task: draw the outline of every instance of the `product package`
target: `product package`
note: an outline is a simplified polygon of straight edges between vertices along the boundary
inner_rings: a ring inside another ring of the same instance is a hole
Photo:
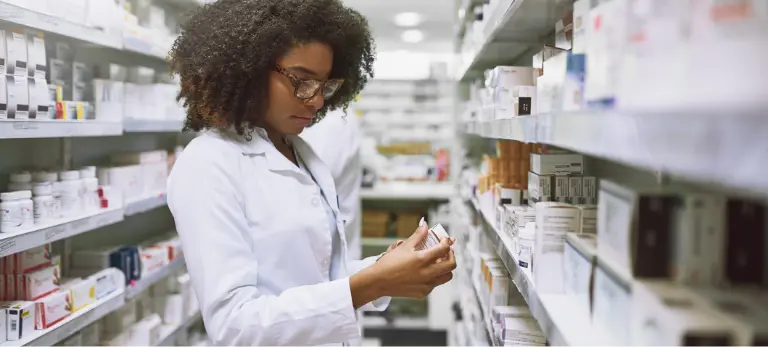
[[[541,154],[533,153],[531,155],[530,170],[538,175],[579,175],[583,174],[583,155],[579,154]]]
[[[60,273],[60,269],[56,264],[24,275],[19,275],[19,277],[24,279],[21,282],[23,291],[18,295],[25,300],[33,301],[55,292],[59,291]]]
[[[596,236],[589,234],[582,234],[568,233],[566,237],[566,246],[564,254],[564,280],[565,294],[572,299],[575,304],[583,314],[590,316],[592,305],[592,290],[596,260]]]
[[[68,292],[71,302],[71,311],[76,312],[85,307],[96,302],[96,282],[94,278],[89,277],[84,279],[71,279],[62,285],[61,291]]]
[[[36,314],[36,321],[35,328],[38,330],[46,329],[54,325],[72,314],[70,303],[70,297],[68,291],[63,291],[61,292],[53,293],[35,302]]]
[[[6,312],[7,341],[15,341],[19,340],[24,336],[31,334],[35,329],[35,309],[34,302],[26,301],[14,301],[1,304],[0,307],[5,309]]]
[[[578,232],[581,220],[580,211],[577,207],[568,204],[540,202],[536,204],[536,227],[533,260],[533,277],[537,290],[543,293],[560,294],[564,293],[563,278],[563,260],[566,234],[570,232]]]
[[[449,236],[443,227],[439,224],[438,224],[429,229],[428,236],[417,247],[418,250],[425,250],[439,245],[442,240],[448,238]]]
[[[50,243],[45,245],[33,248],[8,256],[4,258],[7,273],[22,274],[34,272],[52,265],[51,256],[51,247]]]

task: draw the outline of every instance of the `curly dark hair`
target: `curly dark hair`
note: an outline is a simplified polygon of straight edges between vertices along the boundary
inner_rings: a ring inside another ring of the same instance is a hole
[[[328,110],[346,108],[373,75],[374,44],[367,21],[360,13],[344,6],[340,0],[218,0],[194,11],[182,27],[182,33],[176,40],[170,53],[170,70],[180,76],[181,88],[176,100],[182,101],[187,110],[184,130],[222,129],[233,126],[238,134],[248,136],[267,109],[268,78],[277,60],[297,44],[321,42],[329,45],[334,51],[331,78],[342,78],[346,81],[318,112],[315,122],[323,118]]]

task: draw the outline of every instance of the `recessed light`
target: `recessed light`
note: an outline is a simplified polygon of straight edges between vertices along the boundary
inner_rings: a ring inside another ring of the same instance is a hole
[[[401,35],[401,40],[407,43],[417,43],[423,41],[424,37],[424,35],[422,31],[413,29],[412,30],[408,30],[404,31]]]
[[[394,17],[394,21],[396,25],[403,27],[415,27],[421,24],[422,20],[422,16],[420,14],[413,12],[404,12],[398,14]]]

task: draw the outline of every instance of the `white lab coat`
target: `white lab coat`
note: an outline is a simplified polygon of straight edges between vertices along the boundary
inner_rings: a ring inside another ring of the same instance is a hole
[[[258,129],[250,142],[232,133],[208,131],[191,142],[176,162],[168,181],[168,204],[174,217],[208,334],[217,345],[289,345],[356,344],[361,336],[352,302],[348,276],[375,262],[375,258],[347,263],[343,221],[337,217],[337,229],[340,234],[342,257],[341,278],[330,281],[329,275],[332,241],[325,211],[315,181],[286,158],[261,136],[263,129]],[[326,196],[336,197],[333,178],[325,165],[302,139],[292,135],[294,147]],[[387,297],[368,305],[367,309],[384,309],[389,302]],[[339,215],[336,198],[328,198],[335,216]]]
[[[346,115],[339,110],[330,113],[318,123],[307,129],[301,134],[302,138],[309,143],[318,156],[323,160],[330,169],[335,183],[339,200],[339,206],[341,217],[345,222],[345,231],[348,253],[348,259],[359,260],[362,254],[361,237],[361,207],[360,192],[362,177],[362,167],[360,155],[361,135],[358,119],[353,115]]]

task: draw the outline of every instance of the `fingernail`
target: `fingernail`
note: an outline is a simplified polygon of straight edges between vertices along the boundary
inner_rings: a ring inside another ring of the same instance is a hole
[[[397,240],[396,246],[397,246],[401,245],[404,241],[403,240],[399,240],[398,242]]]
[[[419,227],[422,227],[426,225],[426,223],[424,218],[423,216],[420,220],[419,225]]]

